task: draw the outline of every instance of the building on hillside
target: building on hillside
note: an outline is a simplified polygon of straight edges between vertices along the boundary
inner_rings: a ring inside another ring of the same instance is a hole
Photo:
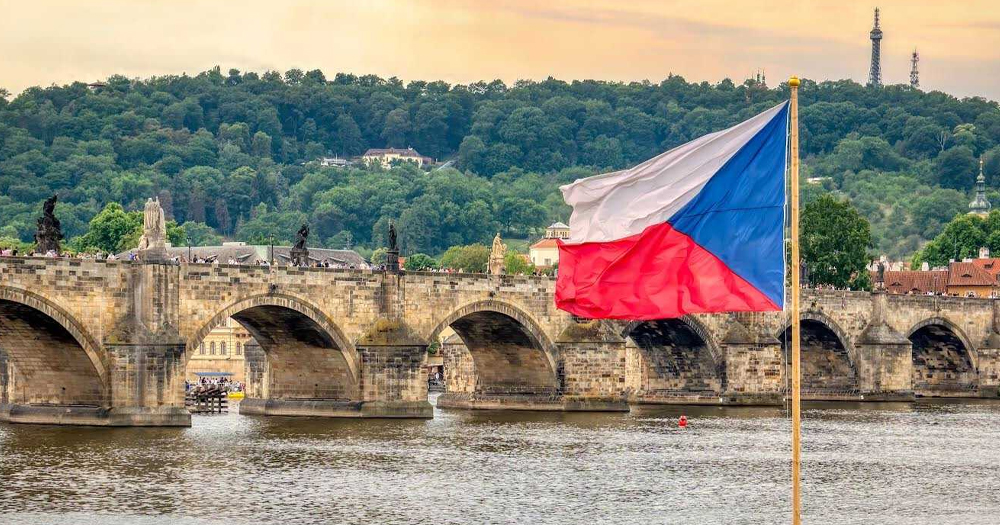
[[[561,222],[556,222],[546,228],[544,238],[533,244],[529,248],[529,259],[531,263],[540,268],[546,268],[558,264],[559,257],[558,244],[558,240],[564,240],[570,238],[570,227]]]
[[[561,222],[556,222],[546,228],[545,234],[545,238],[569,239],[570,235],[570,227]]]
[[[321,166],[328,167],[345,167],[349,165],[350,161],[344,158],[340,158],[335,156],[336,157],[320,157],[318,161]]]
[[[378,149],[374,148],[366,151],[361,158],[363,162],[369,165],[377,164],[387,169],[391,167],[394,163],[405,162],[412,162],[421,167],[428,165],[433,164],[433,159],[422,155],[412,148],[401,149],[395,148]]]
[[[185,377],[188,381],[196,382],[202,377],[227,377],[236,381],[244,382],[245,349],[247,344],[252,341],[251,334],[232,318],[227,318],[223,324],[213,329],[200,344],[188,361]]]
[[[529,247],[529,257],[532,264],[541,269],[551,267],[557,264],[559,259],[558,242],[557,238],[543,238]]]

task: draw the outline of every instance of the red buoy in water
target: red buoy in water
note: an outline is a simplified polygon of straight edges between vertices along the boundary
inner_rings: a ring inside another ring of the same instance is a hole
[[[678,422],[678,426],[681,428],[686,428],[687,426],[687,420],[686,416],[682,415],[681,415]]]

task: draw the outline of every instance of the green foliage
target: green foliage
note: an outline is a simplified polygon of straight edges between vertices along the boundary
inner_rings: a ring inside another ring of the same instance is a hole
[[[30,253],[33,247],[33,243],[26,243],[17,238],[8,236],[0,236],[0,250],[13,249],[17,250],[19,254]]]
[[[428,255],[421,253],[417,253],[407,257],[404,265],[404,269],[410,271],[419,271],[435,269],[439,266],[436,260]]]
[[[949,261],[978,257],[980,248],[988,247],[992,253],[1000,253],[1000,211],[992,210],[986,219],[976,215],[963,214],[956,217],[944,227],[943,231],[914,256],[912,263],[913,267],[919,267],[923,262],[927,262],[931,267],[946,267]]]
[[[440,263],[442,268],[448,268],[458,270],[469,273],[485,273],[487,269],[490,249],[483,244],[477,243],[475,244],[460,246],[452,246],[441,256]]]
[[[181,226],[185,233],[186,240],[192,246],[215,246],[221,244],[223,239],[210,227],[204,223],[192,222],[190,221],[185,223]],[[185,245],[187,243],[178,244],[174,243],[175,246]]]
[[[172,220],[166,222],[166,233],[167,241],[173,246],[182,246],[187,245],[188,242],[186,230],[183,226],[178,225],[176,221]]]
[[[534,275],[536,267],[521,254],[509,250],[505,255],[504,259],[505,271],[507,275]]]
[[[301,222],[308,222],[314,232],[309,245],[370,250],[384,245],[388,220],[397,220],[403,253],[439,253],[451,246],[487,242],[497,230],[507,237],[533,237],[548,223],[569,218],[557,186],[602,170],[631,166],[698,136],[730,126],[788,98],[786,86],[692,83],[673,75],[660,82],[520,81],[510,87],[499,81],[463,85],[338,74],[330,80],[320,71],[245,73],[214,68],[196,75],[165,76],[135,81],[113,76],[104,89],[92,90],[82,83],[29,89],[16,96],[0,95],[0,234],[31,242],[42,200],[56,192],[60,198],[57,210],[66,235],[74,244],[123,242],[124,235],[106,240],[86,229],[109,203],[119,203],[124,213],[139,210],[147,197],[159,196],[168,218],[182,225],[192,244],[217,243],[223,236],[258,243],[290,243]],[[827,191],[849,199],[870,221],[878,251],[897,257],[915,252],[966,206],[976,172],[976,159],[985,152],[987,181],[992,191],[1000,181],[1000,110],[995,102],[893,86],[873,91],[850,81],[805,82],[800,90],[803,169],[809,177],[830,177],[820,185],[807,185],[807,201]],[[422,154],[453,162],[456,169],[422,170],[406,163],[391,170],[323,167],[312,161],[322,155],[356,156],[366,148],[414,146]]]
[[[832,285],[838,288],[871,289],[866,267],[869,261],[867,250],[872,242],[869,224],[848,202],[838,200],[829,195],[825,195],[806,205],[800,218],[801,230],[801,255],[808,271],[811,284]]]
[[[91,220],[86,234],[76,238],[72,244],[75,250],[81,251],[122,252],[136,247],[142,232],[143,220],[141,212],[126,212],[120,204],[114,202],[109,204]]]

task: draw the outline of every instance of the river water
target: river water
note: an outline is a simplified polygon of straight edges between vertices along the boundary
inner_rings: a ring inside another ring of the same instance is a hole
[[[0,524],[283,524],[318,523],[427,524],[652,524],[656,523],[729,524],[788,523],[789,422],[781,409],[673,407],[613,414],[435,411],[435,420],[339,420],[246,417],[239,414],[195,416],[191,429],[110,429],[0,424]],[[804,410],[804,507],[806,524],[994,524],[1000,516],[1000,404],[967,402],[869,405],[829,404]],[[689,429],[678,430],[675,419],[683,412],[691,419]]]

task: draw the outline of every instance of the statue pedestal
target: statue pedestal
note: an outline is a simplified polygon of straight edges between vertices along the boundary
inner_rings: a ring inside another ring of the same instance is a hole
[[[165,248],[163,247],[156,247],[143,250],[139,250],[137,253],[138,260],[144,263],[161,264],[169,262],[170,258]]]
[[[386,271],[395,273],[399,273],[400,269],[399,264],[399,250],[389,250],[386,254]]]
[[[292,264],[299,266],[309,266],[309,254],[308,249],[302,248],[303,249],[295,248],[290,249],[290,256]]]

